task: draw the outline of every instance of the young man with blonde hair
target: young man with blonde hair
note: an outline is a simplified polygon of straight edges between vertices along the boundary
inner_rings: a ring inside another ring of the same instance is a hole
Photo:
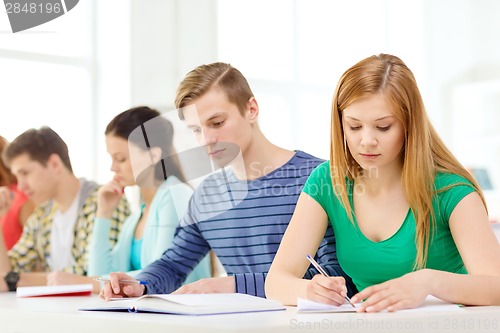
[[[228,293],[237,292],[264,297],[264,284],[268,271],[293,212],[298,197],[309,174],[322,160],[301,151],[290,151],[274,145],[264,135],[258,126],[259,106],[244,76],[230,64],[215,63],[197,67],[186,76],[179,86],[175,103],[180,116],[193,133],[219,171],[207,177],[196,190],[190,202],[187,214],[183,217],[172,246],[162,257],[145,268],[137,278],[148,282],[146,289],[143,285],[121,285],[118,280],[131,278],[122,273],[111,273],[110,282],[105,284],[100,296],[107,300],[117,294],[131,297],[149,293]],[[214,251],[229,276],[205,279],[179,287],[186,276],[210,249]],[[330,275],[344,275],[336,259],[335,240],[329,227],[316,257]],[[305,278],[312,278],[317,272],[312,268],[306,273]],[[237,164],[235,156],[241,157],[241,163]]]

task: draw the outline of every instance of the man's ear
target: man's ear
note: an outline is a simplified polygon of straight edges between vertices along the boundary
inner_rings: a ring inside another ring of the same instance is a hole
[[[259,112],[259,107],[255,97],[252,96],[247,102],[247,109],[248,113],[247,114],[248,118],[251,123],[256,123],[258,118]]]
[[[162,149],[159,147],[153,147],[149,149],[150,159],[151,157],[151,163],[152,165],[156,164],[161,160],[162,156]]]
[[[54,153],[52,153],[47,159],[45,167],[54,169],[59,171],[60,170],[65,167],[59,155]]]

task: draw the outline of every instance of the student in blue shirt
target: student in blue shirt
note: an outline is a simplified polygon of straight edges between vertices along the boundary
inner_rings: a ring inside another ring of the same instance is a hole
[[[219,171],[209,176],[196,190],[190,201],[187,214],[181,219],[179,230],[174,238],[172,247],[165,252],[162,257],[145,268],[137,278],[148,282],[147,286],[119,284],[119,279],[131,279],[128,275],[121,273],[110,273],[111,283],[106,283],[101,293],[101,298],[139,296],[145,293],[230,293],[237,292],[264,297],[264,284],[269,268],[292,215],[299,194],[309,174],[322,160],[303,152],[287,150],[270,143],[258,127],[259,106],[244,76],[229,64],[215,63],[200,66],[190,72],[180,84],[175,103],[181,118],[192,131],[214,164],[220,167]],[[179,287],[193,267],[210,249],[214,251],[229,276],[206,279]],[[332,276],[344,276],[336,259],[335,239],[331,228],[326,231],[316,258]],[[315,273],[312,267],[304,276],[310,279]]]
[[[89,259],[88,276],[106,275],[113,271],[124,271],[134,277],[140,270],[161,256],[164,251],[171,245],[179,219],[184,213],[193,191],[186,183],[175,154],[172,142],[174,129],[170,121],[162,117],[158,111],[143,106],[130,109],[116,116],[108,125],[105,132],[107,150],[112,159],[111,169],[115,174],[113,180],[101,187],[98,192],[98,208],[89,247]],[[115,246],[111,247],[108,237],[111,225],[111,214],[123,195],[124,186],[139,185],[141,200],[140,210],[130,215],[125,221]],[[185,281],[189,282],[211,276],[210,258],[206,255],[194,269]],[[52,277],[54,284],[60,284],[64,281],[82,277],[71,277],[60,273]]]

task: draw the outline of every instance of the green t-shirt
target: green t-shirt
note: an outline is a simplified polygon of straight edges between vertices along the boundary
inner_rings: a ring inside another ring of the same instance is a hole
[[[371,241],[360,231],[355,217],[353,225],[333,191],[328,160],[320,165],[312,172],[305,185],[303,191],[317,201],[326,212],[333,227],[336,239],[338,260],[342,268],[352,279],[359,291],[371,285],[378,284],[403,275],[412,271],[416,256],[415,230],[415,219],[413,213],[409,210],[399,230],[388,239],[378,242]],[[458,175],[446,173],[438,173],[435,178],[435,185],[438,192],[433,199],[433,205],[436,216],[435,230],[431,234],[431,238],[426,267],[449,272],[466,274],[467,273],[460,255],[452,237],[448,222],[452,212],[461,199],[475,190],[470,182]],[[352,188],[354,183],[348,180],[347,185],[349,202],[353,208]],[[447,188],[450,184],[455,186]]]

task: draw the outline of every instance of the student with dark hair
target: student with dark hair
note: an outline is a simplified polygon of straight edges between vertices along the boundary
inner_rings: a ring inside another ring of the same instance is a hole
[[[173,143],[174,130],[170,121],[163,117],[158,111],[145,106],[130,109],[119,114],[109,123],[105,131],[107,151],[111,158],[111,170],[115,174],[112,180],[99,189],[97,211],[89,248],[89,261],[88,276],[106,275],[114,271],[123,271],[132,276],[136,276],[142,269],[161,256],[163,252],[171,246],[173,237],[180,218],[184,214],[193,191],[186,182],[178,161]],[[107,237],[112,226],[112,213],[123,197],[124,187],[139,185],[141,202],[139,210],[127,216],[115,247],[111,246]],[[94,283],[93,279],[63,272],[54,272],[48,277],[51,284]],[[196,266],[186,280],[187,283],[211,276],[210,258],[208,255]]]
[[[88,245],[97,208],[97,184],[82,178],[77,178],[73,173],[66,144],[57,133],[47,126],[39,129],[30,129],[19,136],[8,145],[3,156],[18,181],[18,187],[38,206],[26,222],[22,236],[13,248],[7,252],[4,246],[0,246],[0,276],[6,277],[0,281],[0,290],[15,290],[17,286],[36,285],[45,285],[47,281],[47,272],[61,270],[81,275],[87,275],[88,255]],[[129,213],[127,200],[123,199],[112,212],[112,226],[108,236],[111,245],[115,244],[123,221]]]
[[[186,76],[179,86],[175,103],[181,117],[193,133],[211,162],[218,170],[206,178],[196,189],[171,246],[162,257],[143,269],[137,278],[148,282],[148,286],[120,284],[120,279],[131,279],[128,275],[121,273],[111,273],[109,277],[111,282],[104,285],[101,296],[107,300],[116,295],[133,297],[148,293],[243,293],[264,297],[264,283],[267,273],[293,212],[299,194],[309,174],[322,160],[301,151],[290,151],[272,144],[264,135],[258,126],[259,107],[246,79],[236,68],[224,63],[214,63],[197,67]],[[180,287],[186,276],[209,251],[213,249],[229,276],[205,279]],[[331,228],[325,231],[317,258],[329,273],[336,276],[343,274],[336,260],[335,240]],[[305,273],[305,278],[312,278],[314,269]],[[195,163],[201,163],[199,157]]]

